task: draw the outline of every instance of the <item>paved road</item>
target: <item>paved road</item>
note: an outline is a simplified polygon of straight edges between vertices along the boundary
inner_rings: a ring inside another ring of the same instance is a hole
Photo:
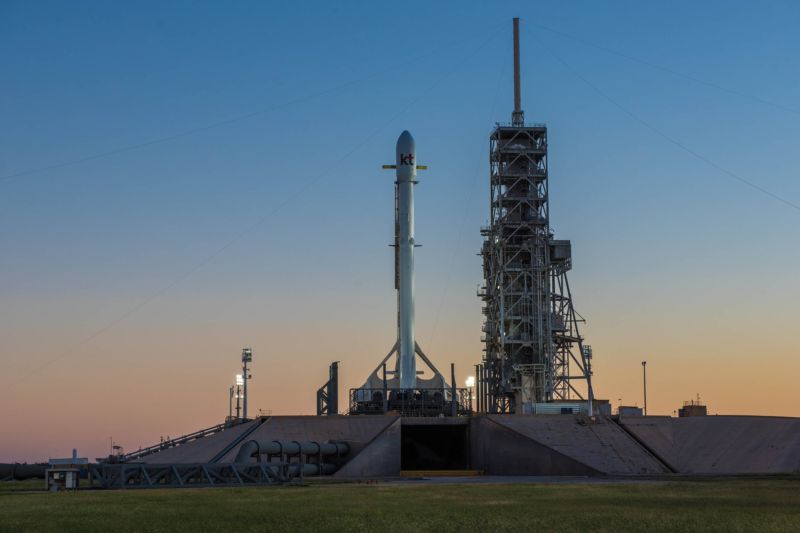
[[[556,476],[465,476],[461,477],[439,476],[431,477],[407,478],[380,482],[387,484],[505,484],[607,484],[630,483],[666,483],[666,480],[617,478],[603,478]]]

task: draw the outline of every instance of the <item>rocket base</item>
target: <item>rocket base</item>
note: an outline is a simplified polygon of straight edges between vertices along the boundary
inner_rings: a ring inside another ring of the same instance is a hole
[[[398,342],[370,375],[362,387],[350,390],[349,407],[349,415],[397,413],[403,416],[429,417],[434,416],[459,416],[470,415],[472,411],[468,389],[455,389],[455,377],[451,377],[451,386],[447,383],[443,375],[415,342],[415,354],[433,376],[427,378],[418,375],[416,381],[417,386],[412,389],[401,388],[397,370],[399,362]],[[388,370],[388,362],[395,357],[394,370]]]

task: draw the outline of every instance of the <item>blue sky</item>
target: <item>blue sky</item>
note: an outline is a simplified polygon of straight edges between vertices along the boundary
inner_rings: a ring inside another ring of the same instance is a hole
[[[488,214],[488,135],[495,121],[509,121],[512,104],[511,17],[522,18],[523,107],[528,121],[549,124],[551,219],[557,236],[573,241],[572,286],[578,309],[588,320],[584,332],[595,349],[599,394],[639,403],[639,359],[649,357],[654,378],[648,405],[667,413],[700,391],[717,411],[800,414],[788,405],[798,343],[791,333],[797,320],[800,211],[746,186],[654,133],[628,112],[696,153],[789,202],[800,204],[795,154],[800,140],[800,7],[793,3],[701,2],[518,2],[302,3],[218,3],[24,2],[6,1],[0,7],[0,348],[7,420],[21,425],[26,417],[54,407],[34,389],[58,390],[65,374],[92,385],[100,396],[164,419],[125,423],[132,440],[170,431],[179,412],[187,431],[224,414],[223,398],[241,345],[253,343],[257,369],[254,393],[264,407],[309,413],[328,361],[341,358],[345,387],[356,386],[393,342],[392,237],[392,176],[379,168],[392,160],[395,138],[405,128],[415,134],[419,161],[430,166],[417,189],[418,332],[422,346],[442,366],[453,360],[465,375],[480,356],[479,229]],[[140,393],[133,376],[157,389],[174,388],[174,403]],[[63,416],[96,406],[94,399],[80,396],[62,402]],[[21,447],[16,441],[0,443],[8,456]],[[84,427],[87,443],[105,439]],[[112,413],[101,424],[115,429]]]

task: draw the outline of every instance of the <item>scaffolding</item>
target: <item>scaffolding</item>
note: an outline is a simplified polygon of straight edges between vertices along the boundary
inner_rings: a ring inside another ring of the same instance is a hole
[[[514,19],[514,108],[511,124],[497,124],[490,136],[490,208],[489,225],[481,230],[484,240],[481,253],[483,259],[484,285],[479,291],[485,317],[483,329],[484,359],[478,370],[479,410],[495,413],[531,413],[536,403],[573,399],[588,400],[591,413],[591,349],[585,349],[578,325],[583,320],[574,309],[567,274],[571,267],[571,245],[569,240],[555,240],[550,225],[548,197],[547,127],[543,124],[526,124],[520,102],[518,19]],[[585,380],[585,386],[577,386],[576,380]]]

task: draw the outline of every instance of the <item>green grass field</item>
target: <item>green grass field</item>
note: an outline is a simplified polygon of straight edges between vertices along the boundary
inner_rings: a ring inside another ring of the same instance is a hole
[[[307,486],[275,487],[101,491],[50,494],[40,490],[42,481],[0,483],[0,531],[409,531],[479,531],[483,532],[548,530],[573,531],[800,531],[800,479],[756,479],[668,482],[537,484],[376,484],[314,484]]]

